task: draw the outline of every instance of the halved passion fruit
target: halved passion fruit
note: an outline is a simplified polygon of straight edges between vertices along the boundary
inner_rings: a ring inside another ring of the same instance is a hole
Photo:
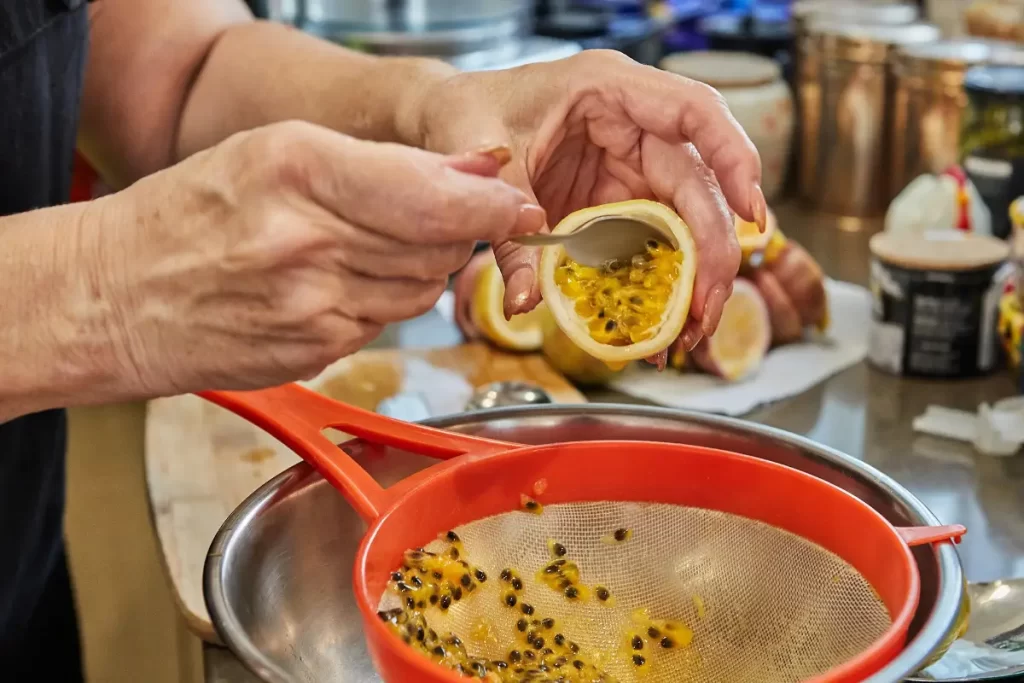
[[[609,363],[620,363],[649,357],[667,348],[679,335],[688,316],[697,263],[696,247],[687,225],[671,208],[653,201],[635,200],[582,209],[567,216],[551,231],[556,234],[570,233],[599,216],[619,216],[635,218],[657,228],[662,234],[661,238],[648,240],[643,252],[634,255],[629,262],[612,261],[598,268],[586,267],[569,260],[561,246],[544,247],[541,255],[539,277],[543,297],[558,326],[574,343],[593,357]]]
[[[503,313],[504,283],[497,265],[491,255],[489,261],[481,266],[472,290],[472,299],[470,311],[471,320],[483,337],[500,348],[513,351],[527,352],[537,350],[543,342],[543,320],[547,315],[543,302],[530,312],[512,316],[511,320],[506,320]]]
[[[692,357],[696,365],[705,371],[731,381],[737,381],[751,374],[760,366],[770,347],[772,336],[772,328],[767,305],[756,286],[745,278],[737,278],[734,282],[732,294],[725,304],[719,325],[713,337],[703,339],[692,352]]]

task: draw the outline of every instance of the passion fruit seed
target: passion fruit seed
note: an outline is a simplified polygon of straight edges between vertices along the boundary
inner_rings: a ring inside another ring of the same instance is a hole
[[[648,240],[644,253],[635,255],[627,262],[612,260],[598,268],[583,266],[567,258],[555,271],[555,283],[561,292],[574,303],[575,312],[586,324],[591,338],[600,343],[617,346],[625,346],[648,339],[656,332],[678,276],[683,258],[682,253],[657,240]]]
[[[567,548],[562,544],[550,538],[547,543],[549,551],[552,558],[557,558],[564,557],[567,553]]]
[[[535,500],[524,494],[521,494],[520,498],[521,506],[525,511],[539,515],[543,513],[543,506]]]
[[[632,531],[625,528],[620,528],[609,534],[601,538],[602,542],[609,545],[614,545],[626,542],[632,538]]]

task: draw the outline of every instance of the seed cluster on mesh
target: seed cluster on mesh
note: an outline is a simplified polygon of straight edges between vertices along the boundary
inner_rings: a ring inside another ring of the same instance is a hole
[[[612,260],[598,268],[581,265],[567,258],[555,271],[555,281],[561,292],[574,303],[574,311],[586,325],[591,338],[604,345],[625,346],[647,340],[656,334],[680,271],[683,253],[660,241],[652,239],[647,241],[645,251],[632,257],[631,261]]]
[[[501,659],[473,656],[461,638],[452,632],[439,633],[429,626],[427,615],[431,609],[446,612],[490,579],[486,572],[469,561],[461,540],[454,530],[442,537],[447,547],[437,553],[420,548],[404,552],[403,566],[392,574],[386,589],[401,600],[402,607],[378,612],[378,616],[406,643],[439,664],[468,678],[478,678],[497,683],[543,682],[580,683],[614,683],[615,679],[603,668],[608,653],[586,654],[556,619],[540,614],[524,597],[524,582],[519,570],[505,566],[497,575],[501,607],[513,614],[511,646]],[[640,676],[648,673],[658,652],[690,645],[692,633],[682,622],[652,619],[643,609],[636,611],[624,629],[625,641],[618,655]],[[586,586],[581,580],[579,567],[570,558],[570,549],[556,539],[547,539],[549,562],[536,571],[536,582],[560,593],[570,603],[591,600],[613,607],[616,598],[605,585]],[[468,640],[472,643],[500,644],[493,622],[479,616],[469,627]],[[524,495],[520,507],[529,514],[543,514],[543,505]],[[606,536],[615,544],[631,539],[632,531],[618,528]]]

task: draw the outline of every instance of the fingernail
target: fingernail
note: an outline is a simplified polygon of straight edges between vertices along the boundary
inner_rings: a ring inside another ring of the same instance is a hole
[[[471,153],[473,155],[484,155],[492,157],[498,163],[503,166],[509,162],[511,158],[511,150],[506,143],[501,145],[491,145],[480,148]]]
[[[729,292],[726,286],[720,284],[714,286],[707,297],[702,318],[702,328],[704,335],[709,337],[713,335],[716,330],[722,314],[725,303],[729,297]]]
[[[511,234],[517,235],[532,234],[541,231],[546,223],[546,213],[543,208],[535,204],[525,204],[520,207],[516,223]]]
[[[767,214],[767,207],[764,195],[760,185],[755,184],[753,190],[752,202],[750,210],[758,227],[761,234],[766,230]]]
[[[530,297],[536,275],[531,267],[524,267],[515,271],[506,285],[506,290],[503,305],[503,310],[506,320],[510,320],[513,315],[518,313],[524,308]]]
[[[687,328],[681,336],[681,340],[684,350],[688,353],[692,351],[700,342],[703,337],[702,332]]]

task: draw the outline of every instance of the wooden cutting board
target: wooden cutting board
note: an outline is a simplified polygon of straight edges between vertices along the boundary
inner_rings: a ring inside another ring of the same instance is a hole
[[[147,486],[158,538],[175,598],[191,630],[206,641],[219,642],[203,601],[202,572],[207,550],[227,515],[260,485],[300,460],[275,439],[233,414],[192,395],[150,401],[147,409],[145,451]],[[506,354],[479,343],[454,347],[418,351],[364,350],[333,365],[306,386],[359,407],[374,410],[382,400],[403,391],[420,391],[431,402],[432,414],[459,412],[473,388],[495,381],[521,380],[544,387],[558,403],[584,403],[584,397],[538,355]]]

